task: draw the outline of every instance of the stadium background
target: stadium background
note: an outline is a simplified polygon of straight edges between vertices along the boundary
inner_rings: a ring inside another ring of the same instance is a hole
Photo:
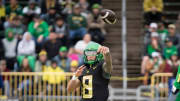
[[[81,63],[81,52],[79,52],[84,45],[82,40],[80,46],[77,45],[75,52],[69,52],[68,57],[75,61],[68,61],[69,69],[62,68],[60,63],[61,70],[58,69],[57,72],[61,72],[61,74],[57,73],[43,73],[47,70],[41,70],[46,67],[40,66],[40,71],[35,69],[40,56],[47,55],[49,60],[53,63],[55,62],[54,55],[58,55],[59,52],[66,52],[66,48],[60,46],[66,46],[68,50],[74,51],[72,48],[82,37],[71,40],[68,35],[64,40],[59,36],[59,41],[51,44],[51,40],[55,40],[52,38],[57,38],[58,30],[53,30],[55,21],[51,20],[59,19],[64,21],[68,27],[64,34],[69,33],[72,28],[68,28],[72,25],[68,21],[67,17],[71,14],[71,10],[76,9],[70,6],[82,9],[82,5],[89,7],[83,10],[82,14],[86,19],[88,23],[84,27],[89,30],[92,26],[89,25],[96,22],[91,21],[89,24],[88,19],[92,7],[101,9],[101,6],[104,8],[110,9],[116,12],[118,20],[116,24],[110,25],[105,25],[101,23],[103,27],[95,27],[101,29],[100,33],[96,32],[97,33],[104,36],[97,36],[92,38],[93,40],[101,43],[104,45],[109,47],[111,51],[113,59],[113,75],[110,86],[110,100],[116,100],[120,101],[124,99],[128,101],[137,100],[139,101],[144,100],[167,100],[169,88],[168,84],[169,78],[173,76],[172,71],[161,71],[161,73],[154,73],[153,77],[148,77],[152,81],[148,83],[144,83],[146,79],[142,71],[143,66],[141,66],[147,58],[144,59],[146,47],[145,41],[146,35],[150,33],[148,29],[155,26],[151,26],[151,22],[159,23],[162,22],[167,30],[169,24],[174,24],[173,27],[176,26],[177,39],[180,40],[178,36],[179,26],[179,8],[180,2],[177,0],[154,0],[159,2],[153,5],[143,2],[146,1],[153,2],[153,0],[89,0],[84,3],[85,0],[73,0],[66,6],[66,0],[49,0],[50,1],[56,1],[56,4],[52,3],[51,7],[45,4],[48,0],[36,0],[36,6],[41,8],[36,9],[35,17],[49,23],[45,27],[48,31],[47,39],[43,40],[42,44],[35,42],[36,48],[33,54],[33,58],[27,59],[31,55],[27,51],[24,53],[18,53],[18,44],[20,44],[22,35],[29,30],[28,27],[34,15],[29,15],[24,13],[23,10],[30,2],[34,4],[34,0],[26,1],[28,0],[18,0],[16,4],[21,6],[15,6],[15,12],[10,10],[9,6],[12,2],[16,2],[16,0],[0,0],[1,2],[0,14],[1,42],[0,54],[1,60],[0,64],[1,70],[1,88],[0,92],[1,96],[0,99],[5,101],[8,99],[27,101],[35,100],[36,101],[46,100],[71,101],[79,100],[80,93],[78,89],[75,93],[67,94],[66,89],[66,85],[72,74],[67,72],[74,71],[77,67],[77,65]],[[155,13],[161,19],[152,19],[152,16],[145,19],[144,15],[152,10],[146,11],[144,7],[145,5],[159,7],[162,9]],[[3,40],[8,32],[13,32],[19,43],[16,43],[16,45],[11,44],[11,42],[7,45]],[[47,13],[49,9],[56,9],[59,15],[50,16],[53,18],[48,18]],[[23,69],[22,63],[27,64],[27,60],[29,65],[29,69]],[[64,78],[57,78],[53,81],[51,79],[60,75],[67,76]],[[19,20],[22,24],[19,29],[18,23],[16,27],[16,24]],[[21,55],[25,55],[25,60],[24,58],[17,59]],[[29,48],[26,44],[24,47],[19,50]],[[91,30],[91,35],[95,33],[95,30]],[[56,62],[62,62],[57,57]],[[165,65],[167,60],[171,60],[164,58]],[[122,73],[127,71],[127,75]],[[147,55],[151,57],[152,53]],[[9,45],[13,46],[8,49]],[[37,10],[41,9],[41,13]],[[157,37],[157,33],[153,35]],[[15,46],[15,50],[11,48]],[[100,5],[93,5],[97,3]],[[104,30],[106,30],[106,35],[104,31]],[[165,55],[163,52],[161,55]],[[50,53],[53,56],[49,56]],[[127,86],[125,85],[127,80]],[[177,53],[179,55],[178,50]]]

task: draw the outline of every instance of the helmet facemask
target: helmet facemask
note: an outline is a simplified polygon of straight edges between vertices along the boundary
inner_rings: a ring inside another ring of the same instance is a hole
[[[84,53],[84,57],[86,58],[84,58],[87,63],[90,64],[94,64],[97,60],[97,51],[95,50],[85,50]],[[95,59],[93,60],[88,60],[88,56],[95,56]]]
[[[90,64],[91,65],[97,63],[102,60],[103,60],[103,55],[102,54],[97,52],[97,51],[100,46],[100,44],[94,42],[90,42],[87,46],[85,50],[84,51],[84,63],[86,64]],[[95,59],[93,60],[88,60],[87,57],[89,56],[95,56]]]

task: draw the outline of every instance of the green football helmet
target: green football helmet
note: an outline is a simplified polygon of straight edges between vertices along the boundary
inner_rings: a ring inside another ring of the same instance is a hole
[[[97,53],[98,48],[102,45],[99,44],[94,42],[90,42],[87,46],[84,51],[84,58],[83,56],[84,60],[85,65],[86,64],[90,64],[91,65],[103,60],[103,55],[99,53]],[[89,60],[88,62],[87,56],[96,56],[96,59],[94,60]]]

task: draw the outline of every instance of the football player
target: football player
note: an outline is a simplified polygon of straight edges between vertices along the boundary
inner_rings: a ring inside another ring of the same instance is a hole
[[[71,80],[69,81],[67,89],[69,93],[75,90],[76,88],[81,87],[82,100],[80,101],[107,101],[109,94],[108,86],[111,75],[112,67],[112,61],[110,52],[108,47],[102,46],[99,44],[94,42],[90,42],[84,51],[84,65],[80,66],[74,74]]]
[[[168,101],[180,101],[180,91],[179,93],[180,85],[180,65],[178,68],[177,76],[176,74],[176,79],[173,85],[172,90],[173,95],[170,95],[170,98],[169,96]]]

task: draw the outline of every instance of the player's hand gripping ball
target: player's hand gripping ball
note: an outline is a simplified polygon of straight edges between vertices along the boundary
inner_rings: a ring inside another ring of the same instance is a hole
[[[101,9],[101,14],[100,12],[102,20],[107,24],[115,24],[117,20],[115,12],[111,10],[107,9],[103,9],[102,11]]]

